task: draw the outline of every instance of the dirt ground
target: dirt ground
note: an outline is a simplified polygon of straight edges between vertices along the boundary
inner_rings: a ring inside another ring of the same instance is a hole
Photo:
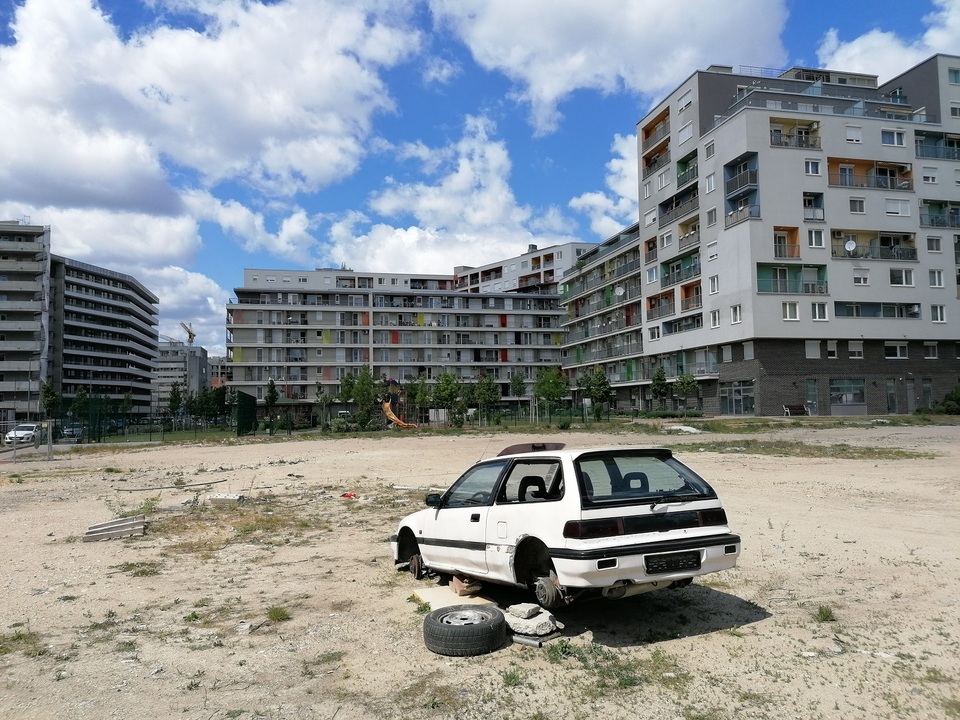
[[[490,655],[464,659],[435,656],[422,645],[423,611],[414,594],[436,583],[394,569],[387,540],[400,517],[421,506],[425,488],[444,487],[474,460],[495,454],[506,445],[544,436],[391,434],[376,438],[290,440],[72,452],[0,455],[0,717],[22,719],[219,718],[464,718],[542,720],[651,717],[690,720],[757,718],[960,718],[960,426],[853,425],[817,430],[791,424],[749,438],[901,450],[921,456],[890,459],[801,458],[746,453],[738,435],[667,435],[556,433],[549,438],[575,445],[667,445],[717,488],[744,549],[737,569],[701,578],[688,588],[617,600],[594,600],[560,609],[563,634],[540,649],[513,643]],[[148,526],[144,537],[82,543],[86,527],[138,509],[146,511]],[[521,592],[485,587],[500,605],[532,599]],[[238,506],[211,506],[211,493],[244,495]],[[698,445],[720,441],[723,452],[702,451]]]

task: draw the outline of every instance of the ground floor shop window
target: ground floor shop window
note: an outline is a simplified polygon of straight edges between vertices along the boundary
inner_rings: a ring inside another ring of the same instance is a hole
[[[736,381],[719,384],[720,413],[726,415],[741,415],[754,414],[754,381]]]

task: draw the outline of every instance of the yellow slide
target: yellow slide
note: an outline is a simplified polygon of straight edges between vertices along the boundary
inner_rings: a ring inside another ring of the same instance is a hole
[[[387,418],[396,426],[402,429],[411,429],[419,427],[415,424],[407,423],[403,421],[394,414],[392,410],[390,401],[385,401],[383,404],[383,410]]]

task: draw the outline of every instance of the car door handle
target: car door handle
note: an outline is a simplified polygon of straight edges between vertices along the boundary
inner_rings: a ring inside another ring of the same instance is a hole
[[[473,513],[470,518],[470,522],[479,522],[480,520],[480,514],[478,513]]]

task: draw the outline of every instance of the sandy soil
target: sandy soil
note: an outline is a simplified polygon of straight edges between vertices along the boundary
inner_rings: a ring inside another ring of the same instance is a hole
[[[572,445],[665,444],[715,485],[744,544],[739,568],[704,578],[684,590],[574,604],[555,613],[565,626],[562,637],[541,649],[513,644],[487,656],[460,659],[433,655],[422,645],[422,613],[412,596],[435,581],[417,581],[392,566],[387,539],[401,516],[421,506],[424,487],[444,487],[472,462],[530,436],[475,434],[459,437],[406,434],[376,438],[137,448],[78,454],[0,456],[0,717],[25,719],[176,718],[511,718],[536,720],[578,718],[960,718],[960,427],[851,427],[815,430],[790,426],[764,435],[767,439],[900,448],[930,457],[885,460],[805,459],[745,454],[736,436],[552,435]],[[137,507],[147,510],[148,530],[141,538],[81,543],[85,528]],[[209,493],[243,494],[248,500],[236,507],[210,507]],[[490,595],[503,606],[529,597],[494,587]],[[720,440],[730,452],[702,452],[697,444]]]

